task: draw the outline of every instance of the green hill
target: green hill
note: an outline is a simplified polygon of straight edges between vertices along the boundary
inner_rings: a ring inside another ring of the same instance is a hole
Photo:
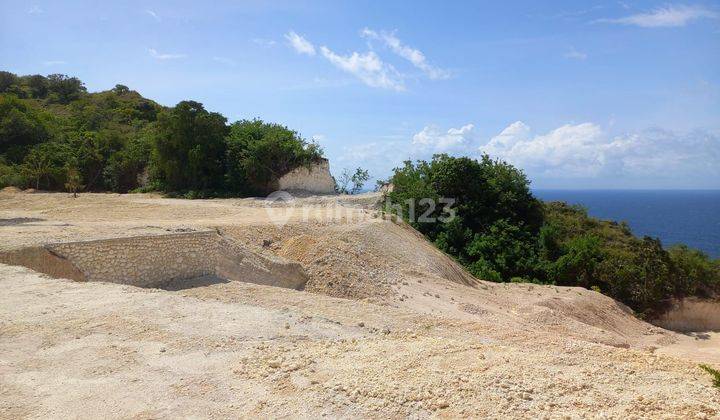
[[[79,174],[80,182],[85,191],[127,192],[140,187],[195,196],[249,195],[266,193],[278,177],[300,165],[306,165],[322,158],[322,151],[316,144],[303,140],[298,133],[280,125],[245,119],[228,125],[222,114],[207,111],[199,102],[183,101],[174,107],[164,107],[123,85],[118,85],[107,91],[89,93],[79,79],[62,75],[17,76],[8,72],[0,72],[0,187],[9,186],[50,190],[64,190],[69,174]]]

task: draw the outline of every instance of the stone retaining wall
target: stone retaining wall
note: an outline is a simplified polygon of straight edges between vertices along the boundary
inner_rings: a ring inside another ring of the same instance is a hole
[[[303,289],[307,278],[300,264],[274,256],[267,256],[214,231],[205,231],[75,242],[50,244],[40,248],[30,248],[10,253],[0,253],[0,263],[24,266],[57,278],[69,278],[74,280],[118,283],[144,287],[160,287],[174,280],[211,276],[215,276],[223,279],[297,289]]]
[[[87,281],[100,281],[127,284],[143,287],[150,287],[159,285],[172,279],[198,277],[214,274],[217,257],[217,233],[213,231],[147,236],[55,244],[45,246],[52,252],[68,260],[83,273]]]

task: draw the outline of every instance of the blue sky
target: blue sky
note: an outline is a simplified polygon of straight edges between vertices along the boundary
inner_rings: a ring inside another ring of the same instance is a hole
[[[421,159],[438,152],[478,157],[483,151],[525,169],[535,188],[720,188],[720,3],[533,1],[478,2],[262,1],[212,2],[1,1],[0,25],[0,68],[20,74],[63,73],[80,77],[91,91],[108,89],[121,82],[166,106],[185,99],[194,99],[234,120],[257,117],[287,125],[324,146],[334,172],[361,166],[369,169],[373,178],[384,178],[406,158]]]

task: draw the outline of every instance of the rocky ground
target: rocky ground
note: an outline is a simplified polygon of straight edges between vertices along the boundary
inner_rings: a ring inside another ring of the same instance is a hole
[[[636,320],[625,307],[602,295],[584,289],[518,284],[494,284],[476,280],[403,224],[385,220],[371,209],[376,196],[342,199],[339,204],[346,211],[339,217],[326,218],[330,197],[306,197],[295,203],[281,226],[266,207],[288,207],[256,200],[170,200],[151,195],[82,194],[77,200],[63,194],[0,192],[0,251],[55,242],[214,228],[258,251],[301,263],[310,278],[304,292],[210,278],[175,282],[157,290],[105,283],[82,283],[47,277],[22,267],[0,264],[0,418],[49,417],[163,418],[170,417],[475,417],[480,416],[542,418],[715,418],[720,416],[720,390],[712,387],[709,375],[697,368],[698,361],[720,364],[720,353],[714,333],[683,335]]]

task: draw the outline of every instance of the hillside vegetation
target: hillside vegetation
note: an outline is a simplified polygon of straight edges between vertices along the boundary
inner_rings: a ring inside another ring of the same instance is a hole
[[[201,103],[185,100],[170,108],[162,106],[121,85],[104,92],[88,93],[80,79],[58,74],[22,76],[0,71],[0,186],[69,191],[112,191],[155,190],[191,198],[211,196],[241,196],[265,194],[274,189],[275,181],[290,170],[322,159],[323,150],[286,127],[257,120],[243,120],[229,124],[223,115],[205,110]],[[682,246],[665,249],[657,238],[636,238],[625,224],[593,219],[583,209],[562,203],[543,203],[532,195],[526,175],[507,163],[483,157],[480,161],[439,155],[429,161],[408,162],[396,169],[391,181],[395,188],[390,197],[405,218],[439,248],[456,259],[478,278],[501,282],[531,282],[591,288],[624,302],[642,316],[653,316],[662,311],[673,298],[717,295],[720,290],[720,263],[699,251]],[[361,185],[369,175],[360,169],[340,182],[341,190],[356,192],[357,186],[349,190],[347,184]],[[453,212],[457,216],[444,221],[443,205],[428,207],[444,198],[454,198]],[[421,214],[435,219],[422,221],[413,216]]]
[[[391,180],[395,188],[389,195],[393,203],[401,205],[397,211],[439,248],[455,258],[477,277],[498,282],[530,282],[568,286],[579,286],[600,291],[628,305],[641,316],[650,317],[662,312],[674,298],[689,296],[710,297],[720,293],[720,260],[712,260],[700,251],[683,246],[665,249],[657,238],[636,238],[626,224],[591,218],[583,208],[558,202],[543,203],[534,197],[529,188],[529,182],[523,172],[506,163],[484,156],[480,161],[437,154],[431,161],[405,162],[404,166],[396,169]],[[443,220],[445,210],[442,205],[434,205],[443,197],[454,198],[455,217]],[[421,200],[427,197],[433,199],[433,203]],[[426,215],[421,221],[416,215]]]
[[[183,101],[171,108],[162,106],[121,84],[108,91],[88,93],[80,79],[57,74],[47,76],[35,75],[20,77],[8,72],[0,72],[0,187],[9,186],[50,190],[66,190],[68,184],[89,191],[128,192],[139,187],[194,197],[202,196],[247,195],[268,193],[276,179],[295,167],[309,164],[322,158],[322,151],[316,144],[305,141],[298,133],[281,125],[255,120],[238,121],[228,125],[225,116],[205,110],[202,104],[194,101]]]

